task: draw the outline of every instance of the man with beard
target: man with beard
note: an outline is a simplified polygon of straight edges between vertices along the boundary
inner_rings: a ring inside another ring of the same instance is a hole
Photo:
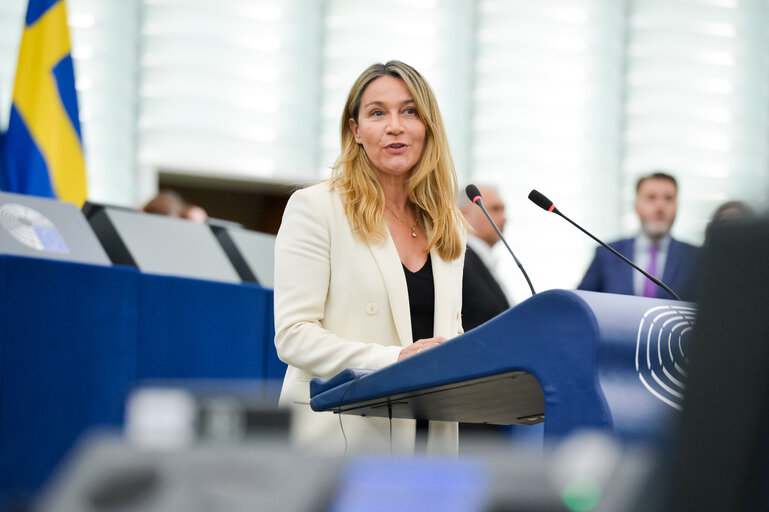
[[[691,300],[693,296],[691,280],[699,248],[672,238],[669,234],[677,212],[677,183],[674,177],[661,171],[638,179],[636,187],[635,209],[641,224],[641,231],[636,237],[619,240],[609,244],[613,248],[665,283],[685,300]],[[578,288],[584,290],[662,298],[672,298],[669,294],[604,248],[598,246],[595,256]]]

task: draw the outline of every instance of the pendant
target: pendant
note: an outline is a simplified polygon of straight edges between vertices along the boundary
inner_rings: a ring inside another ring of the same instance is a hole
[[[411,233],[412,238],[416,238],[417,236],[416,232],[413,229]]]

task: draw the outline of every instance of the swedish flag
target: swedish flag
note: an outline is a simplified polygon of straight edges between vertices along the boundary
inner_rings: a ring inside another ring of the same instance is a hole
[[[17,68],[9,125],[4,138],[6,162],[4,179],[0,181],[7,191],[41,196],[54,197],[82,205],[87,197],[87,185],[68,28],[65,0],[29,0]]]

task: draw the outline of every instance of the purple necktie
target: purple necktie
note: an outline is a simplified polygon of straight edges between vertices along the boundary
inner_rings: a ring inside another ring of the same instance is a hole
[[[650,247],[650,261],[646,271],[657,278],[657,257],[659,249],[658,245],[652,244]],[[643,294],[646,297],[654,297],[656,292],[657,285],[647,278],[645,278]]]

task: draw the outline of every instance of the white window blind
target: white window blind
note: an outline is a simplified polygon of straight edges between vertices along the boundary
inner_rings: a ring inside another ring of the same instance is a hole
[[[732,199],[746,200],[759,210],[764,207],[769,187],[769,41],[769,3],[765,0],[635,0],[631,2],[627,62],[623,175],[623,226],[627,229],[637,229],[637,220],[632,213],[635,178],[654,169],[666,169],[679,179],[679,213],[673,233],[687,240],[700,244],[705,225],[718,205]]]
[[[372,63],[397,59],[415,67],[429,82],[437,97],[449,136],[455,162],[459,173],[467,172],[469,144],[469,121],[471,110],[474,4],[469,0],[396,0],[392,1],[328,0],[324,24],[325,44],[323,59],[323,92],[321,154],[319,165],[319,175],[325,177],[339,153],[339,122],[347,94],[357,76]]]
[[[16,71],[16,66],[26,10],[26,0],[3,0],[0,4],[0,130],[5,131],[8,125],[14,80]]]
[[[526,199],[530,189],[535,188],[549,197],[568,215],[600,234],[617,232],[615,192],[618,180],[623,24],[621,2],[589,0],[573,1],[542,0],[538,2],[483,0],[479,2],[476,69],[475,112],[473,123],[473,180],[478,183],[498,184],[507,205],[508,226],[506,232],[510,245],[527,270],[537,290],[575,287],[592,254],[593,243],[560,219],[539,209]],[[525,281],[504,247],[496,246],[508,286],[518,301],[531,295]]]
[[[242,0],[143,0],[143,19],[141,33],[139,155],[141,166],[183,172],[256,179],[273,178],[302,180],[314,174],[317,155],[319,88],[319,66],[322,2],[268,0],[257,2]]]
[[[88,180],[89,199],[93,201],[134,206],[136,189],[137,53],[139,10],[139,0],[122,0],[118,2],[104,2],[100,0],[67,0],[67,6],[73,59]]]

